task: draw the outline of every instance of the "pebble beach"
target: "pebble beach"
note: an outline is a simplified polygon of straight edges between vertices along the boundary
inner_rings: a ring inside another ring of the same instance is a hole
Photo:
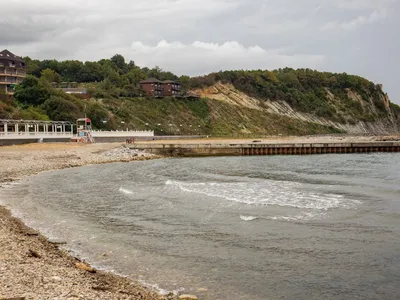
[[[67,251],[60,249],[60,244],[54,243],[36,231],[26,226],[19,220],[13,217],[8,209],[0,206],[0,299],[131,299],[156,300],[173,298],[161,295],[147,289],[132,280],[91,268],[89,264],[69,255]],[[116,162],[125,162],[157,158],[156,156],[127,149],[119,144],[95,144],[87,145],[65,144],[31,144],[27,145],[4,147],[0,148],[0,185],[3,187],[26,176],[32,175],[45,171],[82,166],[90,164],[98,164]]]

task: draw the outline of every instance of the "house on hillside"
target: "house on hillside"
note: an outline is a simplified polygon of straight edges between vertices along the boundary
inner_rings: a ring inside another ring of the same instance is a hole
[[[168,80],[167,80],[162,83],[163,87],[164,96],[180,96],[181,94],[181,85],[179,82]]]
[[[140,81],[140,85],[141,89],[145,91],[148,96],[157,97],[164,97],[164,93],[163,82],[155,78],[151,78],[149,79]]]
[[[21,83],[25,77],[26,73],[25,69],[26,69],[25,61],[20,57],[19,57],[7,50],[0,51],[0,93],[11,95],[15,94],[14,93],[14,89],[16,85]]]
[[[177,97],[181,96],[181,83],[174,81],[171,80],[161,81],[155,78],[151,78],[149,79],[140,81],[140,85],[141,89],[145,91],[148,96],[155,97]]]

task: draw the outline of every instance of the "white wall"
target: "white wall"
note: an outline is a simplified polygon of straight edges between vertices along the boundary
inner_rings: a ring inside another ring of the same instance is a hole
[[[92,131],[92,135],[94,138],[99,137],[145,137],[154,136],[154,131]]]

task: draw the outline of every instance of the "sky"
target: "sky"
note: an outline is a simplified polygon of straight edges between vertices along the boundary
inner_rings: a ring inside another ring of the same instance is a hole
[[[201,75],[221,70],[248,69],[305,68],[360,75],[376,83],[382,83],[392,102],[400,104],[400,86],[399,82],[400,60],[400,0],[105,0],[0,0],[2,11],[0,22],[0,49],[7,49],[17,55],[41,59],[96,61],[103,58],[109,58],[117,53],[143,67],[157,66],[180,75]]]

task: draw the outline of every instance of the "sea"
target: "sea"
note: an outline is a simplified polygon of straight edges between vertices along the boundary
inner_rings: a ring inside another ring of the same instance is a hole
[[[333,299],[400,299],[400,154],[374,153],[368,154],[186,158],[166,159],[92,166],[47,172],[26,179],[11,187],[0,191],[0,201],[31,226],[40,230],[52,240],[66,242],[66,247],[72,254],[87,260],[95,267],[132,278],[147,286],[163,293],[173,292],[195,294],[202,300]]]

